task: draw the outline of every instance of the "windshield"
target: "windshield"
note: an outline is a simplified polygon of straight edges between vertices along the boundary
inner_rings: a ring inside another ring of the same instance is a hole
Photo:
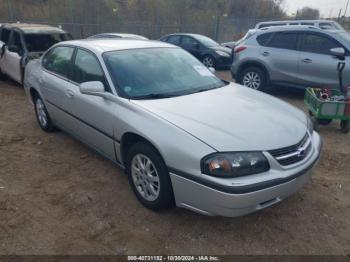
[[[116,51],[108,52],[103,55],[114,84],[118,87],[118,93],[124,97],[131,99],[154,99],[185,95],[193,93],[206,91],[227,85],[213,74],[213,73],[195,58],[184,50],[176,48],[149,48],[147,49],[138,49],[123,51]]]
[[[24,36],[28,52],[43,52],[45,51],[55,44],[59,42],[70,40],[70,38],[68,34],[53,33],[55,34],[25,34]]]
[[[194,38],[196,39],[203,44],[203,45],[208,47],[219,46],[219,43],[216,42],[210,38],[205,36],[200,35],[196,35]]]

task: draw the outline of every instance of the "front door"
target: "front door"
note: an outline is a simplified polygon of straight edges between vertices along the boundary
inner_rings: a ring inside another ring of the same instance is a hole
[[[339,60],[331,55],[330,51],[332,48],[343,47],[341,44],[327,35],[321,33],[309,32],[304,32],[300,37],[300,45],[299,68],[300,81],[302,81],[304,85],[309,86],[339,88],[338,74],[337,67]],[[349,84],[350,78],[348,74],[344,74],[345,81],[344,82]],[[346,67],[344,72],[348,70],[349,66]],[[347,56],[347,64],[350,62]]]

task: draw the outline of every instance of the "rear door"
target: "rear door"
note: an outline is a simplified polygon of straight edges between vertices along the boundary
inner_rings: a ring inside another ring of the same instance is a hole
[[[257,38],[257,41],[260,42],[261,47],[260,52],[261,57],[265,64],[269,67],[269,71],[271,80],[278,82],[285,83],[295,83],[297,79],[299,50],[298,52],[297,47],[297,43],[298,33],[294,31],[284,31],[286,32],[267,33],[269,34],[262,35]]]
[[[344,47],[339,42],[327,35],[322,33],[305,31],[300,36],[299,47],[300,45],[299,68],[300,82],[306,86],[329,87],[338,88],[338,76],[337,67],[339,60],[332,56],[329,49],[340,47]]]
[[[41,76],[39,76],[39,82],[41,86],[41,91],[47,108],[53,120],[66,129],[70,129],[69,124],[69,112],[67,109],[67,101],[72,95],[69,90],[72,85],[70,79],[72,67],[72,60],[74,52],[74,47],[64,46],[60,46],[52,49],[43,57],[42,61],[43,71]]]
[[[1,70],[8,75],[14,80],[18,82],[18,83],[22,83],[22,68],[21,66],[22,58],[24,54],[24,48],[20,32],[16,30],[12,30],[9,40],[8,45],[5,47],[3,56],[1,60]],[[14,47],[18,50],[16,51],[11,50],[10,52],[9,47]]]

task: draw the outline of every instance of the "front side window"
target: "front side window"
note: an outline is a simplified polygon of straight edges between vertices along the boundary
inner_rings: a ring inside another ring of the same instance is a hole
[[[67,78],[71,78],[69,73],[71,69],[71,64],[72,56],[74,52],[74,48],[70,47],[68,47],[61,46],[53,49],[43,58],[43,67],[47,70]]]
[[[121,96],[132,99],[152,99],[185,95],[193,93],[205,91],[226,85],[226,83],[219,79],[212,73],[204,65],[191,55],[185,51],[179,48],[150,48],[144,49],[106,52],[103,56],[113,81],[118,88],[118,92]]]
[[[183,36],[182,38],[182,42],[181,46],[187,49],[193,49],[196,44],[198,44],[198,42],[192,38],[191,37]]]
[[[73,71],[73,81],[80,84],[81,83],[93,81],[97,81],[101,82],[105,84],[105,79],[103,71],[97,59],[94,55],[89,52],[79,49],[77,50]]]
[[[71,37],[67,34],[62,33],[42,34],[38,33],[40,34],[25,34],[24,37],[26,45],[28,52],[43,52],[47,50],[52,46],[57,43],[71,39],[69,38]]]
[[[322,54],[329,55],[331,54],[330,50],[334,48],[342,47],[338,42],[329,38],[328,37],[316,34],[311,34],[305,33],[301,35],[300,42],[300,50],[304,52],[308,52]]]
[[[283,49],[296,50],[297,42],[297,33],[295,32],[277,32],[279,33],[275,33],[273,37],[268,44],[269,47],[271,47]]]

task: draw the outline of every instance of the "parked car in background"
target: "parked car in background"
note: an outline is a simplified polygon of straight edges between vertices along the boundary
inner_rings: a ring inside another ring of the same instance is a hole
[[[231,70],[232,74],[236,81],[246,86],[259,90],[264,90],[271,84],[275,84],[296,87],[324,87],[339,88],[337,67],[338,59],[332,55],[331,49],[336,48],[343,48],[347,65],[345,72],[349,70],[350,62],[350,34],[343,30],[331,30],[327,31],[307,26],[285,26],[283,27],[276,27],[266,28],[259,30],[252,36],[235,48],[234,55],[234,61]],[[344,74],[344,82],[350,85],[350,74]]]
[[[218,43],[206,36],[195,34],[172,34],[163,37],[159,40],[161,41],[173,44],[181,47],[190,53],[202,62],[205,66],[209,67],[218,68],[226,68],[231,66],[232,62],[232,49],[227,48],[222,46]]]
[[[257,29],[251,29],[244,35],[245,36],[237,41],[229,42],[222,43],[221,45],[225,47],[230,48],[231,48],[233,51],[235,47],[250,37],[254,34],[255,34],[256,30]]]
[[[178,206],[207,215],[238,216],[261,210],[277,203],[299,190],[310,178],[312,169],[317,162],[321,151],[321,138],[313,129],[312,121],[301,111],[271,96],[221,80],[199,61],[182,49],[162,42],[133,40],[79,40],[55,45],[41,59],[30,62],[26,68],[25,81],[25,91],[30,101],[34,104],[38,123],[43,130],[49,132],[56,126],[69,133],[126,170],[130,184],[136,196],[143,205],[156,211],[171,207],[174,203]]]
[[[312,26],[325,30],[344,30],[344,29],[340,24],[335,21],[331,20],[287,20],[283,21],[276,21],[262,22],[257,24],[255,28],[256,29],[261,29],[269,27],[282,26]]]
[[[134,39],[145,40],[149,40],[146,37],[134,34],[118,33],[104,33],[95,35],[89,37],[89,39],[116,39],[121,38]]]
[[[71,36],[60,28],[53,27],[45,25],[17,23],[15,24],[5,24],[0,27],[0,74],[4,74],[21,84],[23,80],[24,69],[29,60],[40,57],[48,48],[55,44],[62,41],[70,40]]]

